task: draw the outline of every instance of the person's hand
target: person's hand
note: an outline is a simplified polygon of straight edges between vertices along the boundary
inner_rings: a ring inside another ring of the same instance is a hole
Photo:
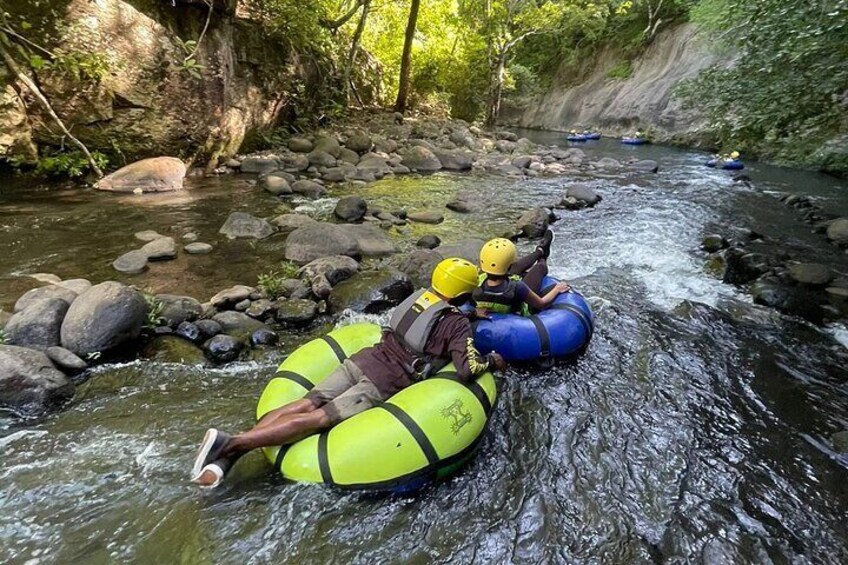
[[[569,284],[563,281],[562,281],[558,283],[557,282],[556,287],[555,287],[559,294],[566,293],[572,290]]]
[[[472,313],[472,319],[492,320],[488,314],[487,310],[480,308],[476,308]]]
[[[503,371],[506,367],[506,363],[502,356],[496,352],[492,352],[487,355],[491,367],[492,366],[499,371]]]

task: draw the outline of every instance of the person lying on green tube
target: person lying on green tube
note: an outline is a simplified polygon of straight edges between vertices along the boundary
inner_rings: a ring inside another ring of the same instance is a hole
[[[232,435],[211,427],[206,433],[198,450],[191,473],[191,481],[208,488],[218,486],[238,459],[253,449],[289,444],[327,428],[381,403],[399,391],[428,376],[449,362],[453,362],[460,380],[468,381],[492,368],[502,370],[505,366],[503,358],[495,352],[482,357],[475,348],[470,320],[455,306],[466,300],[478,283],[477,267],[464,259],[449,258],[438,264],[431,275],[431,288],[418,290],[397,307],[379,343],[350,357],[301,399],[269,412],[249,431]]]

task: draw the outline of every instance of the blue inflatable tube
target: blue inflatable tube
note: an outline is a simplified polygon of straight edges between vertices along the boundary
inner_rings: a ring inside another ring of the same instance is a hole
[[[585,135],[581,134],[578,134],[574,135],[569,135],[566,139],[571,142],[584,142],[588,139]]]
[[[585,140],[598,140],[602,138],[601,133],[594,132],[596,133],[593,133],[584,134]]]
[[[638,138],[624,137],[620,140],[622,144],[635,145],[642,145],[648,143],[648,140],[643,138]]]
[[[744,165],[741,161],[737,159],[731,160],[724,160],[710,159],[704,164],[708,167],[715,168],[719,168],[727,170],[740,170],[744,169]]]
[[[481,320],[475,323],[475,344],[480,353],[497,352],[507,360],[516,361],[528,361],[548,357],[563,357],[577,352],[588,343],[592,336],[594,327],[594,315],[588,303],[581,294],[573,291],[558,296],[549,308],[531,317],[525,317],[515,314],[491,314],[491,320]],[[553,286],[558,280],[547,276],[543,281],[543,289]]]

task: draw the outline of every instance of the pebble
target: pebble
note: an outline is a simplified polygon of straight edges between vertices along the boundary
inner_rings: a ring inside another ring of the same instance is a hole
[[[213,246],[207,243],[201,242],[194,242],[186,245],[184,249],[188,254],[193,255],[201,255],[211,253]]]

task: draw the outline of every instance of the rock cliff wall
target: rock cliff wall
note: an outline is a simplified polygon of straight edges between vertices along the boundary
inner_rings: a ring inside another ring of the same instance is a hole
[[[700,145],[709,144],[711,136],[707,125],[697,111],[683,108],[681,100],[673,94],[679,81],[693,77],[708,66],[729,62],[706,49],[707,45],[700,40],[693,25],[683,24],[667,30],[660,34],[642,56],[632,62],[632,73],[627,79],[615,79],[608,76],[611,70],[621,63],[622,57],[613,46],[603,50],[580,71],[562,68],[554,79],[550,88],[534,103],[525,108],[512,108],[504,119],[508,123],[525,127],[558,130],[565,130],[579,126],[595,126],[610,134],[623,134],[636,128],[652,128],[655,140]]]
[[[80,81],[69,77],[67,72],[48,66],[40,70],[28,69],[72,132],[91,148],[103,150],[130,159],[164,153],[185,158],[226,156],[235,153],[245,138],[290,116],[294,85],[300,85],[300,100],[309,100],[309,88],[318,88],[321,78],[316,57],[299,55],[292,47],[268,40],[253,22],[235,17],[235,2],[219,1],[195,56],[201,76],[194,76],[182,66],[187,53],[180,42],[199,38],[209,12],[205,4],[190,0],[169,1],[151,0],[65,0],[54,3],[50,13],[40,13],[36,4],[18,3],[11,19],[31,22],[33,36],[42,23],[51,19],[48,48],[54,51],[103,54],[109,71],[98,81]],[[62,145],[50,122],[22,87],[0,72],[0,155],[32,157],[33,141],[40,145]]]

